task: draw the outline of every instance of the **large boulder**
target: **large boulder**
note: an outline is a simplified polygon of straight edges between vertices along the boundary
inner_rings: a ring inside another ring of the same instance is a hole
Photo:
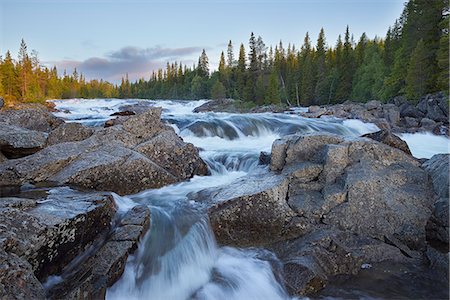
[[[442,242],[448,246],[449,242],[449,154],[438,154],[433,156],[430,160],[426,161],[422,166],[430,175],[432,179],[435,192],[437,195],[434,205],[433,213],[427,225],[427,233],[429,239]]]
[[[130,194],[151,188],[157,188],[190,178],[195,175],[205,175],[208,171],[207,166],[199,156],[198,150],[191,144],[187,144],[177,135],[171,127],[162,123],[160,119],[161,109],[153,109],[139,115],[131,117],[121,125],[111,127],[98,130],[88,138],[80,141],[59,143],[50,146],[32,155],[19,159],[8,161],[0,165],[0,186],[17,186],[25,183],[54,182],[61,184],[71,184],[91,189],[112,191],[122,194]],[[81,138],[91,133],[89,129],[81,127],[86,132],[79,135],[74,134],[66,139]],[[63,125],[61,130],[57,129],[54,143],[58,140],[58,136],[62,138],[67,127]],[[77,125],[71,126],[71,130],[80,127]]]
[[[282,236],[290,231],[289,224],[295,214],[289,207],[286,201],[286,197],[288,189],[288,181],[284,176],[274,175],[273,176],[265,177],[256,176],[236,182],[226,188],[213,193],[212,201],[208,213],[212,228],[215,233],[217,241],[222,244],[230,244],[240,246],[263,245],[270,241],[275,241],[278,239],[287,238]]]
[[[64,122],[57,118],[47,110],[46,106],[35,106],[37,107],[12,110],[8,110],[0,112],[0,122],[32,130],[38,131],[49,132],[57,127]]]
[[[63,123],[58,127],[50,132],[48,137],[47,144],[50,145],[67,142],[80,141],[89,138],[93,134],[94,130],[81,124],[77,123]]]
[[[23,157],[37,152],[44,148],[46,144],[47,140],[47,134],[39,131],[30,130],[26,129],[0,122],[0,152],[5,156],[10,159]]]
[[[309,135],[293,135],[274,142],[272,156],[271,169],[282,173],[278,175],[255,176],[222,188],[207,196],[213,204],[209,210],[209,216],[219,243],[240,245],[265,244],[294,235],[300,236],[317,224],[325,224],[331,227],[382,240],[388,238],[397,240],[414,249],[421,249],[425,243],[425,225],[431,214],[433,192],[427,173],[420,168],[420,163],[414,158],[399,150],[369,139],[347,139],[334,135],[313,134]]]
[[[97,248],[95,252],[90,256],[79,262],[76,266],[62,274],[63,281],[53,286],[49,287],[48,296],[51,299],[101,299],[105,298],[106,289],[111,286],[120,278],[124,271],[128,256],[134,252],[137,248],[138,243],[149,228],[150,224],[150,211],[148,207],[140,205],[134,207],[123,216],[119,222],[117,227],[111,232],[107,240]]]
[[[0,222],[4,228],[0,233],[1,238],[0,248],[9,253],[13,253],[25,259],[30,263],[37,278],[42,279],[52,274],[60,272],[62,268],[95,240],[99,234],[109,230],[111,222],[116,210],[112,197],[106,194],[91,194],[69,193],[63,191],[59,193],[53,193],[39,203],[32,200],[27,201],[15,198],[0,198],[2,205],[0,209]]]

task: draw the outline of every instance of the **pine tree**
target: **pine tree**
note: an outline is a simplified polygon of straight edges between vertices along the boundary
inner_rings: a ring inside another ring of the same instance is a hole
[[[266,104],[280,104],[281,102],[280,94],[279,89],[279,83],[277,71],[274,68],[271,73],[269,78],[269,82],[266,94],[265,99]]]
[[[209,61],[204,48],[198,60],[197,72],[200,77],[208,77],[209,75]]]
[[[301,89],[300,97],[302,105],[309,105],[313,104],[315,86],[314,81],[315,77],[313,68],[312,63],[313,57],[309,35],[307,32],[300,53],[300,66],[302,70],[301,75]]]
[[[228,68],[232,68],[234,65],[234,60],[233,47],[232,42],[230,39],[227,48],[227,66]]]
[[[238,95],[237,95],[239,99],[243,99],[245,86],[246,86],[246,66],[245,49],[243,44],[241,44],[239,53],[238,64],[236,72],[237,82],[237,91]]]
[[[318,39],[317,38],[316,52],[314,64],[316,71],[316,84],[314,93],[314,97],[315,103],[320,103],[318,104],[326,103],[328,95],[327,90],[328,92],[327,86],[328,87],[327,83],[326,54],[327,51],[326,46],[324,29],[321,28]]]
[[[211,98],[214,99],[223,99],[226,97],[226,93],[224,85],[218,80],[216,80],[212,87],[211,92]]]
[[[349,27],[347,25],[345,36],[344,43],[342,51],[342,57],[339,65],[338,62],[338,68],[340,71],[340,78],[338,87],[336,93],[336,99],[339,101],[344,101],[349,99],[352,89],[352,85],[354,70],[354,60],[352,50],[352,45],[350,37]]]
[[[430,70],[432,67],[430,66],[428,53],[424,41],[421,39],[418,43],[411,56],[408,66],[406,80],[406,93],[407,97],[414,100],[418,99],[426,93],[429,88],[427,79],[429,75]]]

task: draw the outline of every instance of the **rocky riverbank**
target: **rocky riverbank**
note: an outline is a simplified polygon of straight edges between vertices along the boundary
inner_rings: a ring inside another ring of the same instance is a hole
[[[307,111],[294,112],[288,111],[288,107],[272,105],[249,108],[241,107],[238,101],[232,99],[214,100],[206,103],[193,110],[196,112],[206,112],[210,111],[215,112],[250,113],[277,112],[282,112],[297,113],[304,117],[311,118],[318,118],[325,116],[347,119],[358,119],[366,122],[375,123],[378,127],[398,133],[412,133],[425,131],[440,135],[449,135],[449,98],[442,93],[436,93],[427,95],[421,98],[415,106],[405,98],[400,96],[392,99],[386,104],[376,100],[365,103],[361,103],[349,101],[339,104],[307,107]]]

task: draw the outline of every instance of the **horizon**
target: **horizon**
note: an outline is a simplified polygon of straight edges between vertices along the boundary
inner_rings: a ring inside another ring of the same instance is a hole
[[[56,66],[60,75],[66,70],[70,75],[75,67],[88,79],[102,79],[117,84],[127,73],[131,81],[150,78],[152,71],[165,67],[167,62],[177,61],[190,66],[196,63],[203,48],[209,56],[210,70],[216,70],[221,52],[225,52],[229,39],[233,42],[235,57],[242,42],[248,51],[248,41],[251,32],[262,38],[267,46],[275,46],[281,40],[286,48],[289,43],[299,49],[307,31],[314,46],[321,27],[325,30],[327,46],[334,46],[339,34],[343,35],[347,24],[356,42],[364,31],[370,39],[377,37],[384,38],[388,29],[400,15],[405,1],[348,0],[344,1],[323,0],[319,1],[303,0],[263,1],[249,0],[241,2],[235,0],[193,1],[139,1],[125,2],[121,0],[111,1],[43,1],[29,0],[21,1],[3,0],[0,5],[1,25],[1,37],[0,50],[2,57],[8,49],[16,59],[21,39],[25,40],[29,51],[37,50],[42,65],[49,67]],[[233,11],[232,22],[228,16],[217,16],[217,11]],[[19,17],[23,22],[14,23]],[[248,17],[248,12],[253,12],[252,17]],[[55,26],[55,24],[67,24],[64,26]]]

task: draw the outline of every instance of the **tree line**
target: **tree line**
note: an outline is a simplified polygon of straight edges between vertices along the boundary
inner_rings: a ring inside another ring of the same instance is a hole
[[[119,97],[118,88],[117,86],[102,80],[93,80],[87,81],[84,76],[75,69],[72,74],[66,74],[65,70],[61,77],[58,73],[56,67],[48,68],[41,65],[36,51],[32,51],[28,54],[27,45],[22,38],[17,60],[13,59],[10,51],[7,51],[4,57],[0,56],[0,95],[5,99],[7,104],[13,104],[23,102],[42,102],[47,99],[88,98],[108,98]]]
[[[398,95],[403,95],[414,101],[425,94],[437,91],[448,91],[449,71],[448,55],[449,13],[448,0],[411,0],[405,6],[401,15],[388,30],[385,38],[369,39],[364,32],[356,42],[347,25],[345,33],[339,36],[334,46],[328,48],[323,28],[320,32],[314,46],[309,34],[307,33],[299,49],[289,44],[286,48],[281,41],[276,47],[267,47],[262,38],[251,33],[247,49],[240,43],[236,57],[233,42],[229,41],[226,52],[221,53],[218,70],[209,74],[208,60],[204,49],[196,66],[189,68],[176,62],[154,72],[149,81],[141,80],[127,85],[125,97],[194,99],[203,98],[232,98],[259,105],[285,103],[289,105],[311,105],[316,104],[339,103],[346,100],[365,101],[374,99],[386,100]]]
[[[157,99],[169,99],[232,98],[241,100],[249,105],[277,104],[298,105],[304,106],[318,104],[339,103],[347,100],[366,101],[374,99],[385,100],[402,94],[414,102],[428,92],[448,91],[449,75],[449,0],[410,0],[405,6],[401,15],[388,30],[385,37],[369,39],[364,32],[356,42],[347,25],[344,35],[339,36],[334,46],[328,47],[323,28],[314,43],[308,32],[299,48],[290,44],[286,47],[281,41],[275,46],[266,46],[262,38],[251,33],[247,49],[242,43],[237,50],[231,40],[225,52],[221,53],[218,70],[210,72],[208,56],[203,49],[196,65],[189,67],[178,62],[168,63],[165,68],[152,72],[150,79],[130,82],[127,75],[118,86],[101,80],[86,81],[76,70],[70,75],[57,76],[56,68],[48,69],[40,66],[35,52],[28,55],[23,40],[17,62],[12,61],[9,51],[0,62],[0,93],[8,98],[26,101],[53,98],[68,98],[79,97],[86,98],[105,97]]]

